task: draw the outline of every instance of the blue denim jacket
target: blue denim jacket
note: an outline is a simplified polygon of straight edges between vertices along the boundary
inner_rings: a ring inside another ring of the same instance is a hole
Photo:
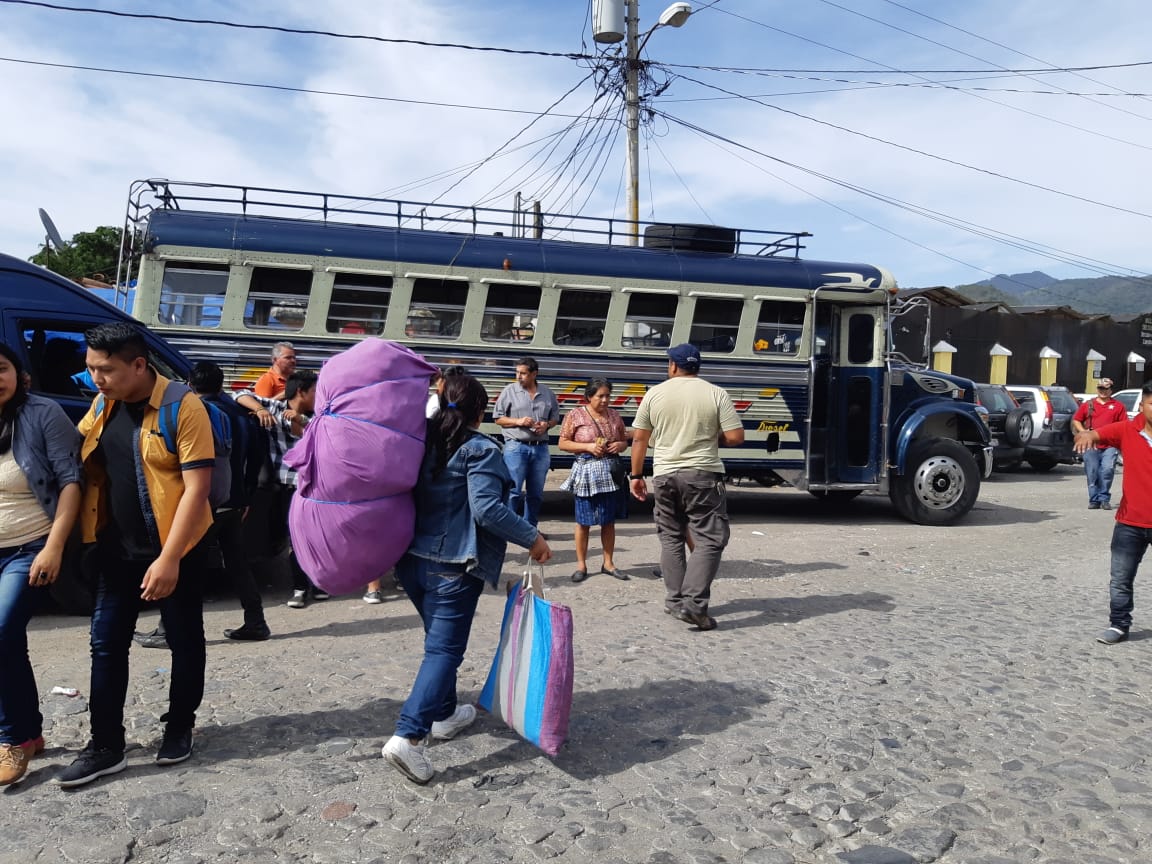
[[[31,393],[17,415],[13,437],[12,452],[15,460],[26,477],[29,487],[49,519],[54,519],[61,490],[68,484],[81,482],[82,474],[79,458],[81,435],[57,402]]]
[[[407,553],[436,562],[464,564],[468,573],[494,586],[498,583],[508,541],[526,548],[534,544],[538,530],[507,507],[512,484],[499,447],[488,438],[476,431],[453,455],[439,476],[431,475],[436,456],[430,451],[425,457],[415,492],[416,514],[414,538]]]

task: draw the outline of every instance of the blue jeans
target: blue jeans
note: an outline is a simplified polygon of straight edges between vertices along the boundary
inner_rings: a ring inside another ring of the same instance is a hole
[[[129,651],[139,612],[143,604],[140,585],[151,561],[123,560],[114,543],[97,550],[99,565],[95,609],[91,624],[91,676],[89,705],[92,743],[99,748],[123,750],[125,745],[123,718],[129,680]],[[194,727],[196,711],[202,700],[205,680],[206,650],[203,623],[203,580],[210,554],[220,554],[209,538],[202,541],[181,559],[177,585],[173,593],[159,602],[161,617],[171,652],[171,668],[168,712],[162,717],[171,729],[184,730]]]
[[[38,704],[38,691],[28,653],[27,628],[36,599],[35,592],[45,590],[29,586],[28,581],[31,563],[45,545],[43,538],[20,546],[0,549],[0,744],[20,744],[39,736],[42,731],[42,718]]]
[[[1102,450],[1092,446],[1082,454],[1088,486],[1089,502],[1099,504],[1110,502],[1110,489],[1113,481],[1119,450],[1113,447],[1109,447]]]
[[[445,720],[452,716],[457,706],[456,675],[465,653],[476,608],[485,583],[480,579],[465,573],[463,564],[446,564],[405,554],[396,567],[397,578],[421,616],[425,630],[424,656],[409,696],[403,705],[395,734],[408,738],[425,738],[433,722]]]
[[[537,525],[543,497],[543,492],[550,466],[550,453],[547,444],[533,446],[505,439],[503,457],[513,483],[508,506],[518,515],[522,516],[533,525]]]
[[[1141,528],[1117,522],[1114,527],[1111,545],[1110,612],[1110,625],[1127,631],[1131,625],[1133,605],[1133,585],[1135,576],[1146,549],[1152,541],[1152,529]]]

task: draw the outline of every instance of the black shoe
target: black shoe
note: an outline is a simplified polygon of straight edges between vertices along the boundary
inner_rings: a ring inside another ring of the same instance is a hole
[[[1109,511],[1113,509],[1112,505],[1109,501],[1105,501],[1100,503],[1100,509]]]
[[[271,635],[270,629],[266,623],[255,624],[245,623],[241,627],[233,629],[225,629],[224,634],[225,638],[240,641],[266,641]]]
[[[1098,502],[1092,502],[1088,505],[1088,509],[1093,510],[1101,509],[1101,504]]]
[[[715,629],[717,625],[715,619],[704,613],[693,613],[683,609],[675,616],[681,621],[694,625],[701,631],[709,631]]]
[[[311,593],[312,595],[312,599],[316,601],[324,601],[330,599],[330,594],[327,592],[319,588],[314,588]]]
[[[575,583],[579,583],[584,581],[588,578],[588,574],[586,570],[575,570],[571,576],[571,581]]]
[[[65,788],[78,787],[94,781],[100,777],[118,773],[126,768],[127,764],[123,750],[95,748],[90,742],[76,759],[56,777],[56,784]]]
[[[193,750],[192,729],[179,730],[168,728],[165,732],[163,740],[155,760],[157,764],[162,765],[178,764],[190,758]]]
[[[169,648],[166,634],[158,628],[148,633],[142,633],[137,631],[133,635],[133,640],[145,648]]]
[[[627,573],[618,569],[609,569],[605,567],[602,567],[600,572],[603,574],[609,575],[618,580],[625,581],[629,581],[630,577]]]

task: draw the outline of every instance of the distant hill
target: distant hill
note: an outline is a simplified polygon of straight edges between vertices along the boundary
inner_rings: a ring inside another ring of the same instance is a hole
[[[1000,302],[1010,306],[1065,305],[1082,312],[1093,314],[1134,314],[1152,311],[1152,276],[1125,278],[1110,276],[1088,279],[1055,279],[1039,271],[1027,273],[997,276],[978,283],[956,286],[956,291],[978,302]]]

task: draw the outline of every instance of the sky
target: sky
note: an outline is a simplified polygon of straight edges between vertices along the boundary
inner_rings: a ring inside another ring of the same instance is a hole
[[[1060,279],[1152,273],[1152,19],[1143,0],[825,0],[699,0],[685,26],[652,31],[642,55],[650,63],[640,144],[640,219],[807,232],[805,258],[883,265],[906,287],[968,284],[999,274],[1040,270]],[[580,58],[468,50],[92,14],[0,1],[0,251],[26,258],[45,241],[36,208],[45,208],[63,235],[123,223],[130,182],[150,177],[512,208],[517,191],[549,212],[624,218],[624,152],[617,47],[593,42],[588,0],[251,0],[245,1],[62,0],[75,7],[570,55]],[[638,0],[641,32],[655,25],[665,1]],[[239,86],[177,79],[208,78],[293,89]]]

